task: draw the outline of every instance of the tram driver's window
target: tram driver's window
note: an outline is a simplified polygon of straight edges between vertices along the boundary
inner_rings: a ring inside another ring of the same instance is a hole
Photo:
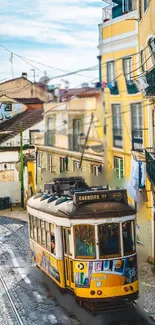
[[[107,256],[119,256],[120,254],[120,241],[119,228],[119,224],[117,223],[112,223],[110,224],[103,224],[98,226],[99,245],[100,257],[101,258]]]
[[[95,258],[95,233],[94,226],[92,225],[76,225],[78,226],[74,226],[74,234],[75,246],[75,250],[76,258]]]
[[[127,255],[132,253],[135,252],[136,247],[135,246],[135,225],[134,221],[129,221],[129,220],[123,223],[122,224],[123,240],[124,255]]]

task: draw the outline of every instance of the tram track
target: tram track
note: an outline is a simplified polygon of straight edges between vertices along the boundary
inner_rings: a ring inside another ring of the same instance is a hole
[[[16,320],[16,323],[14,324],[24,325],[24,324],[16,308],[11,296],[9,292],[9,290],[2,276],[0,276],[0,281],[1,285],[4,290],[4,293],[6,296],[12,311],[13,315],[10,315],[9,315],[11,319],[12,317]],[[1,291],[2,293],[2,290]]]

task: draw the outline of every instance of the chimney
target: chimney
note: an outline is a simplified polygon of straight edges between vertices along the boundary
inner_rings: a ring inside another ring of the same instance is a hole
[[[27,73],[26,72],[22,72],[22,77],[26,79],[27,79]]]

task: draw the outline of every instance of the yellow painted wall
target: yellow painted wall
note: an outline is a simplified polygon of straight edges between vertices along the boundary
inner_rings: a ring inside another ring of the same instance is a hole
[[[128,20],[124,20],[119,22],[117,22],[104,27],[102,31],[102,33],[103,39],[110,38],[112,35],[112,37],[123,34],[124,33],[131,32],[135,30],[135,24],[136,24],[135,20],[129,22]],[[132,19],[131,17],[130,19]]]
[[[30,161],[27,163],[28,177],[28,187],[30,192],[30,188],[31,186],[34,194],[35,191],[35,163],[34,161]]]

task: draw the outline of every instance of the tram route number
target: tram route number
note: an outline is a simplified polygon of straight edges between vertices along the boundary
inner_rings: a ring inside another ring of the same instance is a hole
[[[82,263],[77,263],[76,265],[77,269],[82,270],[84,269],[84,264]]]

